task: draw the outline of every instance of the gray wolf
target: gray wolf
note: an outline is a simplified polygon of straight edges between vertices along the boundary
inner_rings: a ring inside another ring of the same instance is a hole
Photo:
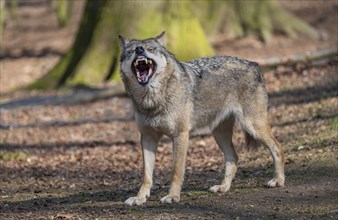
[[[217,143],[224,155],[225,165],[225,175],[223,180],[220,184],[211,187],[209,191],[225,193],[229,190],[237,169],[238,158],[232,142],[233,127],[235,122],[239,123],[243,128],[249,141],[261,144],[267,147],[270,151],[274,161],[275,170],[273,178],[266,185],[270,187],[284,186],[284,154],[281,146],[272,135],[272,131],[268,119],[267,106],[268,102],[266,89],[261,71],[256,63],[229,56],[220,56],[200,58],[187,62],[179,62],[164,46],[164,32],[158,36],[143,40],[127,39],[119,35],[122,51],[120,68],[122,81],[134,104],[136,122],[141,135],[141,142],[143,157],[143,181],[137,196],[129,198],[124,202],[128,205],[143,205],[149,196],[153,181],[153,173],[157,144],[163,135],[170,137],[173,143],[173,165],[170,184],[170,189],[167,195],[160,200],[163,203],[180,202],[180,194],[184,176],[189,135],[201,128],[209,127]]]

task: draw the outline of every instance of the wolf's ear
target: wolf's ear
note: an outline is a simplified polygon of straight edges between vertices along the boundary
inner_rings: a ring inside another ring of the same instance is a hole
[[[120,43],[121,48],[125,48],[124,47],[128,42],[129,44],[129,40],[120,35],[118,35],[118,36]]]
[[[164,38],[165,32],[164,30],[161,34],[155,37],[156,41],[162,46],[164,46],[165,36]]]

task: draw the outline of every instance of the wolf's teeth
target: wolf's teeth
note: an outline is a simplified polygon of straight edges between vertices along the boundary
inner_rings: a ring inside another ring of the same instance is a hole
[[[135,68],[137,66],[137,62],[135,60],[134,64]]]
[[[145,60],[146,64],[148,64],[148,59]]]
[[[152,64],[152,60],[149,60],[149,64]]]

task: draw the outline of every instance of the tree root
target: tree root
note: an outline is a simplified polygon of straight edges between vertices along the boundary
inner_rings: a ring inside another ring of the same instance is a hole
[[[307,62],[326,58],[334,56],[338,54],[338,46],[333,46],[335,47],[331,47],[322,49],[317,49],[319,50],[305,52],[291,55],[292,56],[283,57],[275,56],[265,59],[256,60],[257,63],[263,68],[271,68],[284,64],[294,64],[300,62]]]

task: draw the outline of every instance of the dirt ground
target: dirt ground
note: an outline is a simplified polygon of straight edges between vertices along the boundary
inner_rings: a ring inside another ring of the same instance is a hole
[[[88,103],[63,105],[25,104],[27,100],[58,97],[81,91],[25,91],[9,92],[16,88],[26,85],[45,74],[58,60],[71,44],[81,12],[83,1],[76,1],[74,17],[70,26],[63,29],[58,28],[55,17],[47,1],[41,0],[21,1],[19,8],[19,27],[9,21],[6,26],[0,56],[0,104],[0,219],[338,219],[338,153],[338,91],[337,56],[328,59],[292,65],[281,65],[264,73],[270,101],[269,112],[274,134],[285,150],[286,162],[286,187],[271,189],[264,186],[273,174],[273,163],[268,151],[262,148],[255,151],[245,151],[243,134],[238,126],[233,138],[239,157],[239,169],[230,191],[225,194],[215,194],[207,191],[209,187],[220,182],[224,171],[223,156],[212,137],[208,135],[193,137],[190,142],[185,179],[180,204],[160,204],[159,199],[165,195],[169,187],[172,149],[170,141],[165,138],[161,141],[157,155],[152,194],[146,205],[139,207],[127,207],[123,203],[128,197],[136,194],[141,181],[142,157],[138,132],[133,119],[132,103],[128,97],[120,96]],[[321,38],[317,40],[298,38],[290,39],[283,36],[275,36],[267,46],[253,37],[233,40],[218,36],[213,39],[213,44],[218,54],[234,55],[257,61],[274,56],[289,56],[295,53],[336,46],[338,42],[338,1],[281,1],[282,5],[314,26],[321,34]],[[7,105],[21,100],[20,105]]]

